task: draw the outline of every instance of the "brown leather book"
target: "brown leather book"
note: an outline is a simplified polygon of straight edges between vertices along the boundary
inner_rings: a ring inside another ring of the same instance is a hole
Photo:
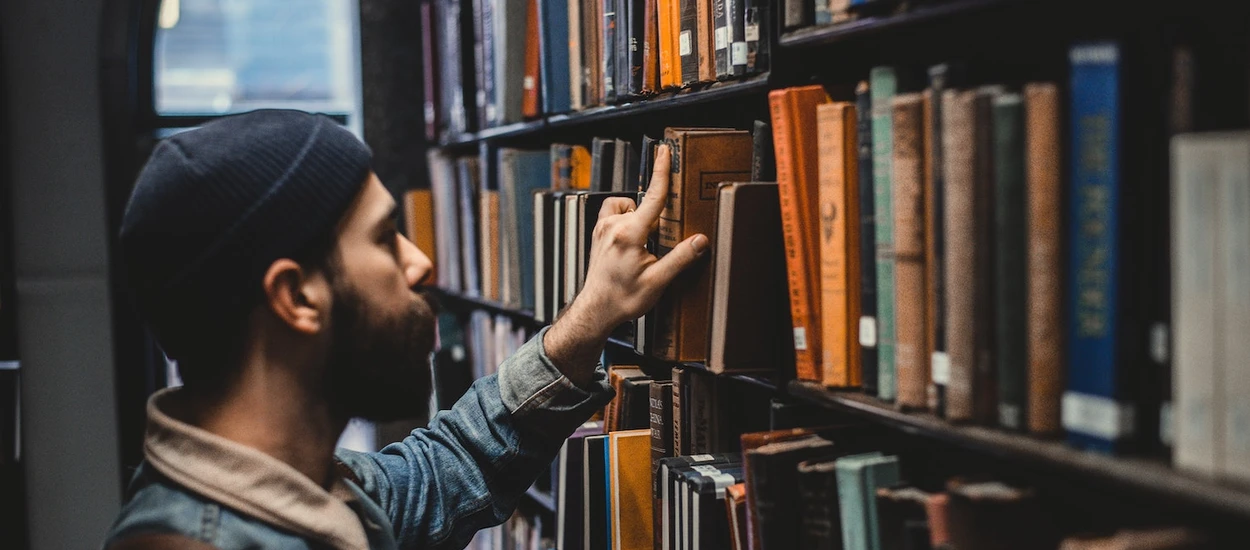
[[[747,506],[746,500],[747,494],[745,483],[737,483],[726,488],[726,512],[729,517],[731,550],[748,550],[746,516]]]
[[[595,0],[583,0],[581,9],[582,17],[582,40],[584,64],[583,68],[586,93],[584,99],[586,106],[595,106],[604,104],[602,84],[603,54],[602,45],[602,35],[603,23],[602,2]]]
[[[944,493],[938,493],[930,496],[925,505],[927,521],[929,525],[931,547],[936,549],[949,547],[950,541],[950,534],[948,512],[949,496]]]
[[[537,118],[541,115],[540,86],[540,57],[538,10],[538,0],[527,0],[527,28],[525,40],[524,74],[522,82],[522,116],[527,119]]]
[[[1061,539],[1050,515],[1042,506],[1032,490],[1016,488],[997,481],[971,482],[956,477],[947,483],[948,504],[947,512],[951,546],[960,550],[1050,550],[1055,548]]]
[[[657,255],[661,257],[692,235],[703,233],[709,240],[708,247],[715,249],[715,224],[718,183],[747,180],[750,174],[752,139],[750,132],[734,130],[670,129],[665,130],[665,140],[672,152],[672,178],[669,195],[658,222]],[[679,274],[661,296],[655,307],[657,324],[653,353],[658,358],[671,361],[704,362],[708,348],[708,319],[711,296],[711,271],[706,257]]]
[[[854,103],[836,102],[816,106],[819,186],[820,300],[821,340],[823,347],[821,366],[822,384],[828,387],[855,387],[861,383],[858,325],[859,314],[859,224],[857,116]]]
[[[910,528],[913,523],[927,523],[927,503],[933,495],[911,486],[897,486],[899,487],[878,488],[875,494],[879,540],[881,550],[903,550],[910,547],[907,543]]]
[[[818,85],[773,90],[769,95],[783,231],[785,243],[787,274],[794,339],[796,378],[803,380],[821,381],[821,360],[822,356],[819,293],[820,283],[818,229],[818,156],[816,148],[816,129],[815,106],[831,101],[824,89]]]
[[[1027,224],[1028,230],[1027,325],[1028,429],[1035,434],[1057,434],[1062,431],[1060,405],[1064,384],[1062,352],[1061,228],[1063,211],[1061,201],[1063,167],[1061,159],[1059,89],[1054,83],[1033,83],[1025,86]]]
[[[670,47],[671,81],[667,87],[678,88],[683,86],[683,79],[681,57],[681,30],[682,20],[681,15],[682,0],[669,0],[668,5],[669,18],[671,22],[669,32]],[[663,34],[660,39],[663,40]]]
[[[744,470],[747,484],[751,483],[750,464],[752,458],[748,455],[750,451],[768,444],[799,439],[815,434],[815,429],[807,428],[795,428],[786,430],[777,430],[765,432],[744,433],[740,437],[740,444],[743,456]],[[748,490],[746,496],[747,502],[746,521],[747,529],[746,546],[752,550],[761,550],[762,546],[758,531],[757,504],[755,500],[756,495]]]
[[[659,65],[660,45],[660,35],[658,25],[658,0],[643,0],[644,5],[643,38],[642,84],[641,93],[645,95],[654,93],[660,88],[660,69]]]
[[[715,30],[713,7],[713,0],[696,0],[697,20],[696,30],[699,43],[697,50],[698,58],[698,82],[711,82],[716,80],[715,58],[714,53],[714,28]]]
[[[430,189],[414,189],[405,192],[404,197],[406,232],[409,239],[433,262],[437,264],[437,250],[435,244],[435,227],[433,197]],[[431,285],[437,285],[436,277],[437,269],[431,272]]]
[[[896,268],[896,341],[897,405],[905,409],[924,409],[927,405],[927,390],[930,378],[927,352],[925,266],[924,136],[923,125],[925,115],[922,95],[918,93],[896,95],[892,100],[894,145],[892,162],[893,170],[892,187]]]
[[[947,352],[950,359],[950,380],[947,391],[947,418],[954,421],[993,422],[997,416],[996,384],[990,355],[993,331],[991,237],[987,232],[993,221],[991,217],[993,179],[992,168],[992,126],[990,116],[992,90],[949,91],[944,93],[943,123],[945,191],[944,208],[947,276],[945,288],[947,300],[946,304]]]
[[[480,266],[482,278],[481,282],[484,299],[498,301],[501,299],[499,268],[500,247],[499,232],[500,198],[498,190],[490,190],[482,189],[479,195],[479,212]]]

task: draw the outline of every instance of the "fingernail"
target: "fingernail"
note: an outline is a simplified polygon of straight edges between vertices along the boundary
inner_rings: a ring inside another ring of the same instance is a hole
[[[696,236],[692,239],[691,244],[696,254],[701,255],[704,253],[708,245],[708,240],[706,236],[701,234]]]

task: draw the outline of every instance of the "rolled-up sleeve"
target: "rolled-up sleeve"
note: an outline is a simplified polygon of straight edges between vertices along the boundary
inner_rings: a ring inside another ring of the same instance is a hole
[[[504,522],[514,509],[519,498],[544,469],[549,467],[564,439],[614,396],[602,366],[598,366],[591,385],[583,388],[572,383],[551,362],[542,346],[545,328],[499,367],[499,374],[479,379],[450,410],[439,412],[426,428],[414,430],[410,435],[374,454],[340,450],[336,456],[357,475],[362,489],[383,508],[391,519],[400,548],[463,548],[477,530]]]

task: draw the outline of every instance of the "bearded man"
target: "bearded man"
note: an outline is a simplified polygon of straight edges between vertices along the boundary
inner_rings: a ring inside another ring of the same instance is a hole
[[[430,357],[435,342],[433,305],[424,292],[433,267],[429,258],[397,230],[395,201],[370,168],[370,152],[359,140],[327,118],[294,111],[264,110],[224,118],[166,139],[153,152],[138,179],[125,212],[120,237],[122,259],[136,306],[166,354],[177,361],[184,386],[155,393],[149,401],[143,461],[127,492],[127,502],[105,541],[105,548],[462,549],[479,529],[504,522],[525,490],[551,462],[566,437],[614,396],[598,359],[612,329],[650,309],[667,283],[706,250],[707,238],[699,234],[658,260],[642,246],[658,220],[668,188],[669,152],[661,148],[648,197],[636,210],[629,199],[611,199],[604,204],[595,231],[584,289],[554,324],[542,330],[491,376],[476,381],[464,397],[421,429],[373,454],[334,448],[351,417],[381,420],[408,417],[429,407]]]

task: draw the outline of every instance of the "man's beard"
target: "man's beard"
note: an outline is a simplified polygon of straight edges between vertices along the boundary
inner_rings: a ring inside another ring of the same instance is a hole
[[[334,413],[345,418],[357,417],[380,422],[420,417],[428,412],[431,387],[430,355],[434,347],[435,333],[435,317],[431,299],[423,295],[413,300],[400,316],[384,319],[370,311],[362,295],[346,285],[335,285],[332,318],[332,339],[325,389]]]

